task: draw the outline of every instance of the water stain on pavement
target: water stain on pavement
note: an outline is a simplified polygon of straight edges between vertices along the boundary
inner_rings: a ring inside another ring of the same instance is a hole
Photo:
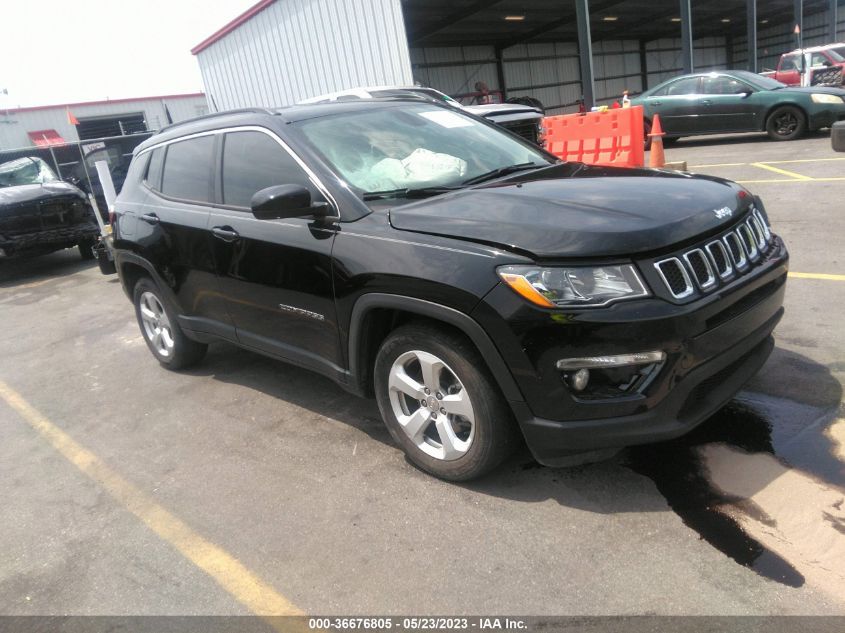
[[[726,443],[752,453],[775,453],[772,443],[772,426],[758,411],[735,400],[691,433],[678,439],[663,443],[630,448],[623,459],[632,470],[652,479],[673,510],[679,515],[686,525],[697,532],[700,537],[740,564],[765,577],[791,587],[801,587],[805,581],[804,576],[784,558],[767,548],[743,529],[738,522],[722,510],[727,504],[735,504],[764,523],[771,524],[775,520],[763,515],[750,502],[725,495],[712,487],[699,455],[698,446],[714,443]]]

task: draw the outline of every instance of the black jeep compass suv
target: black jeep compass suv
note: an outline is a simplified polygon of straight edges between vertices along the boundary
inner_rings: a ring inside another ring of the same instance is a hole
[[[416,465],[441,478],[464,481],[494,468],[523,437],[539,462],[559,466],[574,455],[675,437],[692,429],[725,403],[763,365],[773,346],[772,331],[781,317],[788,258],[783,242],[771,232],[762,203],[739,185],[721,179],[687,174],[563,163],[499,127],[449,107],[404,98],[222,113],[171,126],[138,146],[116,208],[114,239],[118,272],[151,352],[166,368],[177,369],[199,361],[210,342],[222,339],[329,376],[354,394],[374,394],[391,435]]]

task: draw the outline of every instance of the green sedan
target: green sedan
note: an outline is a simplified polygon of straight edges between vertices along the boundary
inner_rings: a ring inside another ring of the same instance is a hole
[[[793,140],[805,132],[829,127],[839,120],[845,120],[845,90],[831,87],[789,87],[778,81],[746,71],[717,71],[684,75],[668,80],[632,99],[632,104],[644,106],[645,125],[648,133],[654,115],[659,114],[666,142],[685,136],[739,132],[766,131],[773,140]]]

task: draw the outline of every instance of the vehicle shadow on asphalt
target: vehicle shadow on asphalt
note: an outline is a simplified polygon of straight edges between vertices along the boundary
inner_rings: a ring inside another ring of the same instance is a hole
[[[382,420],[375,400],[357,397],[347,392],[330,380],[316,373],[224,343],[211,345],[206,357],[200,365],[184,372],[191,375],[211,377],[224,383],[241,385],[331,419],[339,421],[361,431],[373,439],[388,445],[394,445]]]
[[[754,132],[752,133],[742,133],[734,135],[713,135],[682,137],[676,141],[667,146],[667,151],[671,146],[671,149],[676,149],[722,145],[732,145],[754,143],[779,144],[783,144],[788,148],[789,142],[771,140],[765,132]],[[830,130],[825,129],[806,133],[800,138],[804,140],[811,139],[830,138]]]
[[[577,493],[579,481],[595,491],[595,478],[607,482],[608,489],[597,506],[588,502],[584,508],[609,513],[620,512],[664,511],[665,505],[624,494],[627,487],[619,480],[629,468],[652,478],[691,477],[700,470],[696,449],[706,444],[719,443],[751,452],[765,452],[783,460],[781,445],[802,434],[802,445],[813,447],[813,458],[796,466],[829,483],[845,487],[845,474],[823,425],[805,428],[819,412],[833,410],[842,400],[842,386],[827,367],[796,353],[777,347],[762,375],[750,384],[751,391],[780,399],[773,406],[761,407],[741,394],[689,434],[671,441],[628,448],[609,460],[597,463],[565,468],[548,468],[536,463],[524,446],[500,468],[478,481],[463,485],[478,492],[528,502],[539,502],[552,498],[564,505],[577,507],[586,498]],[[375,400],[355,397],[322,375],[226,344],[214,344],[201,365],[184,373],[211,377],[222,382],[241,385],[346,424],[387,445],[397,448],[383,423]],[[790,409],[778,410],[778,403],[790,399],[804,413],[797,415]],[[650,465],[660,466],[664,473],[655,472]],[[802,394],[813,394],[810,399],[800,399]],[[568,486],[555,485],[565,480]]]
[[[603,514],[665,512],[668,505],[688,527],[725,555],[762,576],[793,588],[805,584],[805,576],[789,561],[750,535],[727,508],[731,506],[767,525],[777,525],[754,501],[755,495],[771,486],[784,469],[760,468],[760,461],[751,459],[750,455],[766,454],[821,483],[822,488],[831,484],[845,489],[845,465],[835,454],[836,447],[826,431],[842,399],[842,386],[828,368],[801,355],[779,348],[769,362],[769,370],[796,383],[793,397],[803,389],[812,394],[812,405],[787,399],[777,391],[777,383],[756,380],[769,393],[743,392],[689,434],[670,441],[627,448],[605,462],[564,469],[544,468],[532,460],[525,450],[484,480],[465,485],[475,492],[520,502],[536,503],[553,500],[565,507]],[[706,461],[706,450],[716,447],[728,455],[743,481],[750,484],[741,498],[716,489]],[[660,495],[651,494],[630,471],[650,478]]]
[[[96,260],[82,260],[77,249],[73,248],[38,256],[24,257],[8,260],[0,260],[0,288],[13,288],[35,282],[43,281],[66,276],[97,266]]]
[[[764,452],[786,461],[787,447],[798,439],[813,452],[812,460],[803,460],[797,467],[826,482],[845,488],[845,464],[836,458],[831,439],[825,434],[826,426],[817,422],[823,413],[834,411],[842,401],[843,387],[827,367],[797,353],[777,348],[765,369],[772,376],[784,377],[782,381],[755,379],[748,387],[751,391],[743,392],[691,432],[675,440],[626,448],[610,460],[568,468],[546,468],[536,463],[526,450],[520,451],[503,468],[480,481],[466,485],[479,492],[529,502],[556,498],[561,504],[579,506],[579,495],[568,495],[579,478],[608,477],[611,471],[621,473],[620,466],[640,472],[653,479],[663,476],[682,478],[693,476],[699,469],[697,447],[718,442],[750,453]],[[612,483],[602,504],[583,508],[610,513],[647,510],[621,495],[615,495]],[[761,406],[757,401],[767,397],[773,398],[772,406]],[[564,480],[570,485],[564,487],[551,485]],[[777,388],[788,384],[790,388],[785,394]],[[786,408],[784,400],[790,400],[795,406]],[[808,395],[809,399],[799,399],[802,392]],[[804,415],[794,415],[797,409]]]

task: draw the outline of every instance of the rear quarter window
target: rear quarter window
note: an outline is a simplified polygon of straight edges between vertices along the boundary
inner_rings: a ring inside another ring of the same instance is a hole
[[[161,186],[161,181],[164,153],[164,148],[158,148],[149,153],[147,157],[148,163],[144,175],[144,182],[151,188],[160,192]]]
[[[182,200],[197,202],[212,202],[212,167],[214,144],[214,136],[209,135],[172,143],[166,147],[162,178],[161,191],[164,195]]]

